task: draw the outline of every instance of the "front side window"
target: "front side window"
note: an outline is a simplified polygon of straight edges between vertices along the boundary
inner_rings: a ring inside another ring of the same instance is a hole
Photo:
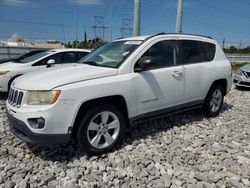
[[[155,63],[155,67],[151,67],[154,69],[155,68],[159,68],[164,67],[173,66],[177,64],[177,44],[175,40],[164,40],[166,41],[161,41],[155,44],[151,47],[144,53],[142,57],[148,56],[152,58],[154,63]]]
[[[100,47],[91,53],[80,60],[80,63],[84,63],[89,64],[96,66],[101,66],[105,67],[118,68],[119,65],[135,50],[137,46],[141,44],[142,41],[138,41],[129,40],[125,41],[119,41],[111,42],[105,45]]]
[[[47,62],[52,59],[55,60],[55,64],[57,64],[61,62],[61,59],[62,53],[58,53],[53,55],[52,55],[45,58],[32,65],[33,66],[40,66],[47,65]]]

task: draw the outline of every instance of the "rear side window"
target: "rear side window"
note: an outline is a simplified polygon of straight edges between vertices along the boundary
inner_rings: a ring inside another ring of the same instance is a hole
[[[76,61],[78,61],[84,57],[89,53],[87,52],[76,52]]]
[[[75,53],[73,52],[64,52],[61,54],[61,58],[58,62],[59,64],[64,63],[70,63],[75,62]]]
[[[206,61],[212,61],[214,59],[215,55],[215,45],[210,43],[204,42],[199,42],[199,46],[201,55],[201,61],[206,62],[204,61],[208,62]]]
[[[179,42],[181,43],[182,60],[182,63],[185,64],[201,62],[201,58],[199,48],[198,41],[187,40],[183,40]]]
[[[180,41],[181,50],[182,64],[187,64],[205,62],[211,61],[214,59],[215,53],[215,46],[214,44],[200,41],[185,40],[181,40],[183,41]]]

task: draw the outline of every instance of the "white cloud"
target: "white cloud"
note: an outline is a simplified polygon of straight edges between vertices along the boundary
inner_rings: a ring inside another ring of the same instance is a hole
[[[29,4],[29,1],[25,0],[1,0],[3,4],[9,5],[12,6],[21,6]]]
[[[101,0],[70,0],[72,4],[73,2],[75,5],[75,1],[78,5],[96,5],[101,4]]]

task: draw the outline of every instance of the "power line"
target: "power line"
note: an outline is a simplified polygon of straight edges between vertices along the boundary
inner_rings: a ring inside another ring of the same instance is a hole
[[[202,5],[206,6],[215,10],[229,14],[240,17],[250,19],[250,16],[248,16],[244,15],[229,11],[230,10],[222,9],[217,7],[206,3],[202,1],[202,2],[199,0],[195,0],[196,2]]]
[[[213,22],[204,21],[202,18],[202,21],[198,19],[197,20],[197,16],[195,16],[190,13],[190,14],[187,15],[185,21],[189,21],[190,20],[196,23],[202,24],[203,25],[208,28],[212,28],[211,27],[207,27],[207,25],[209,25],[213,26],[213,28],[219,29],[223,31],[232,31],[234,33],[238,33],[240,32],[233,29],[232,28],[232,27],[227,26],[220,24],[216,24]],[[245,37],[249,35],[247,34],[245,35],[240,35]],[[240,36],[239,34],[238,36]]]
[[[50,23],[42,22],[25,21],[19,20],[14,20],[4,19],[0,19],[0,22],[6,22],[19,23],[32,24],[39,25],[54,26],[60,26],[60,28],[63,24],[64,27],[75,27],[75,25],[65,24]],[[92,26],[84,25],[78,25],[78,27],[87,27],[92,28]]]

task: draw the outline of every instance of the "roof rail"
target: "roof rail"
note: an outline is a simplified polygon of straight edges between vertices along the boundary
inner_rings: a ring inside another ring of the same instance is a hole
[[[163,32],[159,33],[153,36],[164,35],[185,35],[196,36],[203,37],[211,39],[214,39],[212,37],[208,36],[201,35],[197,34],[181,33],[168,33]]]

